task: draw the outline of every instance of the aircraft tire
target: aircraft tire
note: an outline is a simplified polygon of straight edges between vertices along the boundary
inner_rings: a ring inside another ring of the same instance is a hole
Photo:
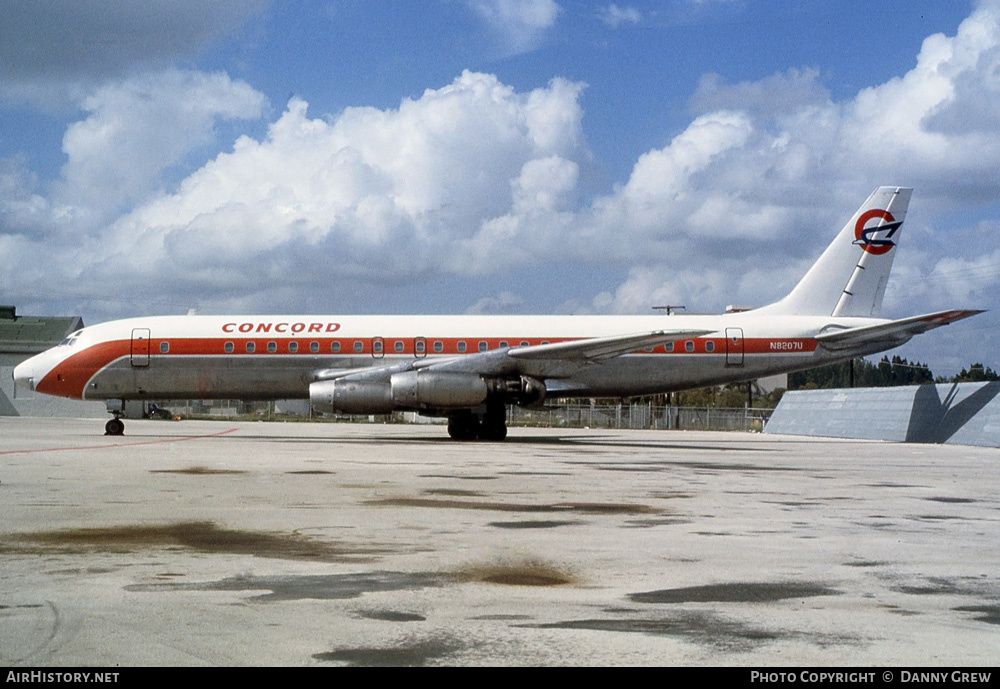
[[[488,425],[484,424],[480,430],[479,435],[479,439],[487,441],[501,441],[505,439],[507,435],[507,429],[506,425],[502,423],[498,425]]]
[[[507,435],[506,416],[506,406],[501,402],[488,403],[486,413],[482,419],[479,431],[479,438],[486,441],[501,441],[505,439]]]
[[[116,436],[120,436],[124,434],[124,424],[119,418],[115,418],[108,421],[105,426],[105,435]]]
[[[450,437],[455,440],[473,440],[478,437],[480,430],[480,424],[477,416],[470,412],[459,412],[448,417],[448,432]]]

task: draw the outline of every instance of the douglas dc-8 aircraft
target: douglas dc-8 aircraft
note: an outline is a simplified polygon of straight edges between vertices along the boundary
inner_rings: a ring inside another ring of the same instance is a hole
[[[451,438],[500,440],[506,437],[506,404],[540,405],[546,397],[620,397],[660,393],[751,379],[823,365],[896,347],[918,334],[980,312],[958,309],[891,321],[878,317],[911,189],[881,186],[869,197],[791,293],[779,301],[759,309],[715,315],[587,316],[190,316],[144,317],[110,322],[80,329],[55,347],[21,363],[14,371],[15,384],[46,394],[88,400],[105,400],[114,418],[105,425],[107,434],[121,435],[124,401],[228,398],[250,400],[308,398],[316,411],[369,415],[409,409],[429,416],[446,416]]]

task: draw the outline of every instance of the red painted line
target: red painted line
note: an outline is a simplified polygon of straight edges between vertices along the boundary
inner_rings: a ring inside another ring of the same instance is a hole
[[[33,453],[89,450],[130,447],[145,445],[169,443],[198,439],[217,437],[235,432],[240,429],[236,428],[232,428],[220,432],[204,435],[197,435],[137,442],[122,443],[118,444],[48,448],[24,450],[0,451],[0,455],[28,454]]]

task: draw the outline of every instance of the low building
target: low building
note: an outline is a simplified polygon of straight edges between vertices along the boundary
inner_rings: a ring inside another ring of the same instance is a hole
[[[22,388],[14,389],[13,371],[15,366],[32,356],[56,345],[71,333],[85,326],[81,317],[51,317],[17,316],[15,306],[0,306],[0,416],[49,416],[102,418],[107,415],[104,404],[100,402],[85,402],[47,396]]]

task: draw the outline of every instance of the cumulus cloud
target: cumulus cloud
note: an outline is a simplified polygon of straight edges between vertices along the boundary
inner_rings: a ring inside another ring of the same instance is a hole
[[[59,105],[106,80],[123,77],[135,72],[159,68],[240,27],[247,18],[261,9],[270,0],[219,0],[211,2],[200,0],[75,0],[71,2],[53,2],[34,0],[9,0],[4,3],[2,37],[0,44],[0,99]]]
[[[720,75],[712,73],[701,77],[696,91],[689,101],[692,110],[699,114],[724,109],[735,109],[754,116],[758,120],[766,121],[781,114],[793,113],[811,105],[822,107],[829,105],[829,92],[821,85],[818,70],[792,68],[786,72],[772,75],[758,81],[727,84]]]
[[[618,28],[626,24],[638,24],[642,18],[642,14],[638,9],[629,6],[625,7],[621,7],[613,3],[599,11],[599,15],[602,21],[608,26],[612,28]]]
[[[105,85],[81,101],[88,118],[70,125],[63,139],[63,151],[69,157],[54,195],[58,204],[79,209],[85,207],[93,222],[99,222],[130,208],[152,191],[164,170],[182,162],[186,154],[198,147],[213,142],[215,122],[227,119],[254,119],[261,116],[266,99],[244,82],[232,82],[227,75],[168,70]],[[78,215],[77,222],[86,222]]]
[[[23,160],[18,158],[0,160],[0,236],[30,233],[38,229],[50,215],[48,200],[36,192],[37,178],[25,165]]]
[[[172,73],[141,85],[129,82],[93,94],[89,116],[68,129],[64,146],[70,157],[54,197],[77,215],[72,225],[79,228],[84,210],[96,216],[115,203],[135,207],[76,241],[74,265],[88,265],[75,284],[129,284],[175,294],[208,294],[221,301],[258,304],[311,289],[326,296],[343,294],[342,285],[374,280],[395,285],[413,284],[428,275],[484,275],[549,255],[575,206],[579,160],[588,156],[582,135],[581,85],[556,78],[545,87],[520,94],[491,75],[465,72],[448,85],[402,101],[397,109],[351,108],[327,119],[310,116],[305,100],[292,99],[261,141],[246,136],[183,180],[176,188],[150,196],[162,171],[211,134],[212,124],[222,118],[256,116],[263,101],[255,91],[222,75]],[[29,181],[16,166],[4,178],[8,204],[20,218],[32,198]],[[85,195],[97,200],[83,207]]]
[[[469,5],[501,39],[506,52],[513,54],[523,53],[537,48],[546,30],[554,25],[561,11],[560,6],[553,0],[469,0]]]
[[[990,203],[1000,195],[1000,99],[995,98],[1000,50],[1000,2],[983,2],[960,26],[955,36],[934,35],[925,39],[914,68],[902,76],[864,90],[845,102],[833,102],[814,70],[792,70],[756,81],[729,85],[716,75],[704,76],[690,103],[699,116],[667,146],[640,156],[627,183],[594,202],[584,217],[590,235],[604,242],[627,227],[636,267],[609,300],[609,292],[598,301],[605,310],[639,311],[639,295],[697,305],[715,311],[734,299],[759,304],[780,297],[797,279],[872,188],[884,183],[917,187],[916,202],[946,212],[962,205]],[[934,272],[934,256],[970,253],[957,261],[974,267],[983,260],[971,244],[949,244],[946,227],[942,233],[920,237],[932,244],[920,273]],[[688,257],[709,258],[717,278],[706,280],[690,272]],[[965,296],[997,293],[997,277],[981,273],[986,290],[964,289]],[[888,305],[915,304],[915,299],[900,300],[891,295],[899,280],[890,283]],[[664,287],[657,289],[648,276],[662,274]],[[737,284],[730,276],[744,275]]]
[[[517,313],[524,307],[524,299],[519,295],[510,291],[503,291],[495,296],[487,297],[482,298],[466,310],[466,314],[506,314]]]

